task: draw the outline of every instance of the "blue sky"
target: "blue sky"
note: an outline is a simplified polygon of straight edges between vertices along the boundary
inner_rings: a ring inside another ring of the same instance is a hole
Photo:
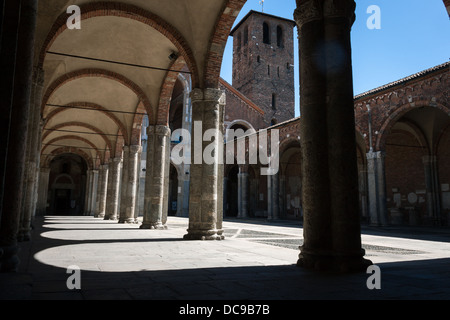
[[[352,40],[354,91],[356,95],[445,62],[449,61],[450,55],[450,22],[442,0],[356,0],[357,6],[356,12],[357,18],[352,29]],[[264,12],[289,19],[293,19],[295,0],[264,0]],[[230,37],[226,48],[222,67],[221,76],[230,83],[232,82],[232,38]],[[381,11],[381,30],[370,30],[367,26],[367,21],[372,15],[366,11],[370,5],[377,5]],[[260,0],[248,0],[236,20],[237,24],[250,10],[261,11]],[[296,58],[295,62],[297,73],[295,77],[296,83],[298,89],[298,40],[294,39]],[[299,94],[297,90],[296,109],[296,116],[299,116]],[[297,35],[296,29],[293,34]]]

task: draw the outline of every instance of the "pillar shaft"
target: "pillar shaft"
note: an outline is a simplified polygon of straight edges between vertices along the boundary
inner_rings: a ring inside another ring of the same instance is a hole
[[[278,220],[279,218],[279,177],[278,173],[276,174],[267,176],[268,191],[267,195],[268,207],[268,219],[271,220]]]
[[[436,170],[437,166],[437,160],[436,156],[425,156],[421,159],[423,160],[425,177],[425,183],[427,192],[426,196],[428,216],[432,219],[439,220],[440,216],[439,190],[438,178]]]
[[[27,138],[27,125],[30,113],[30,101],[32,85],[32,67],[37,10],[37,0],[24,0],[20,1],[7,1],[2,9],[1,51],[2,67],[6,64],[6,68],[2,70],[1,96],[2,104],[2,124],[7,125],[1,129],[7,135],[2,137],[2,150],[7,152],[2,154],[1,206],[0,239],[0,247],[3,251],[0,268],[1,272],[16,271],[19,263],[17,255],[17,235],[19,228],[23,189],[23,184]]]
[[[376,226],[383,226],[388,224],[387,212],[386,193],[385,170],[385,153],[380,151],[376,152],[371,152],[366,154],[367,160],[367,175],[369,211],[369,216],[370,224]]]
[[[139,156],[141,151],[141,147],[137,145],[132,145],[134,146],[127,147],[127,155],[125,158],[125,149],[124,152],[124,162],[122,179],[122,193],[126,194],[121,199],[121,214],[119,219],[119,223],[135,223],[135,215],[137,195],[137,190],[139,179],[138,173],[139,163]]]
[[[128,180],[129,175],[128,171],[129,159],[128,161],[129,153],[129,146],[124,146],[123,151],[123,156],[122,177],[122,183],[120,197],[120,206],[119,223],[123,223],[127,220],[126,217],[127,196]]]
[[[93,177],[92,170],[87,170],[86,183],[85,195],[84,210],[84,215],[89,215],[91,202],[92,184],[92,179]]]
[[[95,217],[98,218],[104,218],[105,216],[106,211],[107,193],[107,188],[109,177],[109,164],[100,165],[99,180],[97,191],[97,200]]]
[[[39,185],[38,192],[37,213],[35,213],[39,216],[43,216],[46,215],[47,202],[48,196],[48,190],[49,180],[50,168],[40,168],[40,172]]]
[[[22,205],[21,219],[19,231],[19,239],[22,241],[29,241],[31,237],[31,221],[34,214],[36,195],[36,186],[38,182],[39,162],[40,154],[39,154],[41,143],[41,122],[40,111],[44,79],[44,74],[43,70],[39,68],[35,68],[33,73],[32,82],[32,90],[30,100],[30,116],[28,122],[28,131],[26,157],[25,158],[26,168],[24,176],[24,189]]]
[[[189,210],[189,226],[188,233],[183,238],[193,240],[219,240],[224,238],[222,229],[223,211],[222,203],[223,197],[223,164],[220,164],[223,154],[223,113],[225,102],[225,97],[222,91],[215,89],[194,89],[191,95],[191,99],[193,107],[193,120],[194,122],[192,148],[192,156],[190,188]],[[202,141],[206,131],[213,134],[215,138],[208,141]],[[199,159],[203,155],[209,158]]]
[[[99,180],[99,170],[92,170],[92,176],[90,196],[89,203],[90,201],[89,208],[89,212],[86,214],[90,216],[95,216],[96,209],[96,205],[97,201],[96,200],[97,196],[97,192]]]
[[[354,129],[355,123],[353,105],[353,95],[350,32],[354,19],[355,2],[351,0],[298,0],[295,15],[299,33],[302,126],[301,127],[303,194],[304,224],[304,244],[301,249],[297,265],[318,270],[351,271],[364,270],[369,262],[363,259],[364,252],[361,247],[361,236],[359,215],[356,145]]]
[[[109,171],[108,186],[107,202],[106,207],[106,211],[104,219],[107,220],[117,220],[118,216],[119,205],[120,185],[120,178],[122,158],[115,158],[110,161]]]
[[[157,125],[159,126],[148,126],[148,131],[146,169],[145,201],[144,206],[144,216],[143,223],[140,228],[145,229],[162,229],[166,228],[165,224],[167,220],[167,206],[166,202],[168,190],[168,175],[170,160],[170,127]]]

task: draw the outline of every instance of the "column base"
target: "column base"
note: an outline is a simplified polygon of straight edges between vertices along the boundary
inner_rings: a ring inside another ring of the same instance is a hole
[[[225,238],[223,234],[223,230],[197,230],[187,229],[188,233],[182,238],[185,240],[224,240]]]
[[[136,220],[133,218],[119,218],[119,219],[118,223],[121,224],[136,224]]]
[[[21,230],[18,232],[17,239],[18,242],[27,242],[31,241],[31,229],[27,229],[29,230]]]
[[[104,219],[105,215],[103,214],[96,214],[95,213],[94,218],[97,218]]]
[[[115,221],[117,220],[117,217],[115,216],[106,216],[105,215],[104,220],[108,220]]]
[[[0,251],[2,251],[2,254],[0,254],[0,272],[3,273],[14,272],[18,272],[19,264],[20,264],[20,260],[17,254],[18,254],[19,250],[19,246],[15,245],[11,246],[5,247],[0,248]]]
[[[167,230],[168,228],[167,226],[162,224],[161,222],[156,222],[158,223],[144,223],[139,227],[140,229],[155,230]]]
[[[337,273],[352,273],[365,272],[369,266],[373,264],[372,261],[363,258],[364,250],[362,249],[361,253],[352,255],[337,255],[330,252],[328,253],[314,253],[305,251],[302,247],[300,247],[301,251],[297,264],[298,267],[302,267],[306,269],[311,269],[318,272]]]

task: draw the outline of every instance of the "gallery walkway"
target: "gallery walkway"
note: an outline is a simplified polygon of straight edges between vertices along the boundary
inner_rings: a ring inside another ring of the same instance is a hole
[[[143,299],[212,300],[321,299],[450,299],[450,228],[423,229],[419,228],[363,228],[362,242],[368,258],[381,268],[381,290],[369,290],[366,285],[369,274],[335,275],[321,275],[295,266],[302,241],[302,231],[296,222],[280,222],[229,220],[224,222],[226,241],[184,241],[188,220],[184,218],[169,217],[168,230],[140,230],[137,225],[125,225],[88,217],[71,217],[50,216],[36,219],[32,242],[23,243],[20,255],[22,261],[20,273],[14,274],[0,274],[0,299]],[[68,277],[67,268],[75,264],[81,268],[81,290],[69,291],[66,285]]]

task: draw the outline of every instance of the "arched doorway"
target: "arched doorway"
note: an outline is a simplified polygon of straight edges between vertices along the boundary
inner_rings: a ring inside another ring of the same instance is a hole
[[[286,219],[301,220],[303,215],[302,212],[302,177],[301,160],[302,156],[299,141],[292,141],[287,146],[281,156],[280,163],[281,170],[280,185],[280,207],[281,211],[280,214],[281,218]]]
[[[238,193],[238,182],[239,166],[235,165],[231,167],[227,175],[226,183],[226,187],[225,216],[228,217],[238,217],[238,208],[239,204]]]
[[[47,213],[51,215],[83,215],[83,211],[85,203],[87,165],[84,159],[80,156],[72,154],[62,154],[53,159],[50,164],[49,189],[49,195]]]
[[[447,219],[446,215],[442,214],[443,206],[442,189],[446,190],[445,179],[445,160],[447,156],[444,146],[448,144],[445,132],[450,123],[450,117],[437,108],[427,107],[421,107],[410,110],[398,119],[392,127],[386,139],[386,157],[385,161],[386,171],[386,188],[389,223],[396,224],[425,225],[443,224]],[[444,172],[444,177],[439,171]],[[438,139],[442,134],[442,139]]]

